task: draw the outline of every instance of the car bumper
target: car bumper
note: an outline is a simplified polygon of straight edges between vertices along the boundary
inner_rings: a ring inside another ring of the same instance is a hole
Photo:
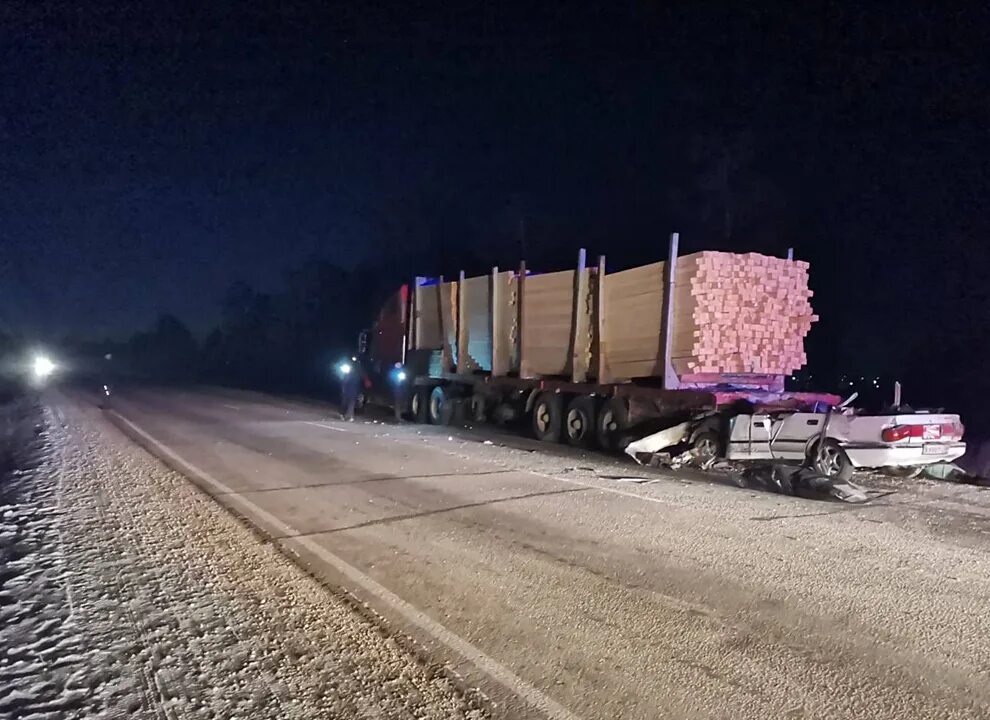
[[[929,443],[930,446],[944,448],[944,453],[932,454],[924,452],[924,445],[894,446],[879,445],[870,446],[842,445],[851,463],[858,468],[899,467],[924,466],[937,463],[954,461],[966,452],[966,443],[958,443]]]

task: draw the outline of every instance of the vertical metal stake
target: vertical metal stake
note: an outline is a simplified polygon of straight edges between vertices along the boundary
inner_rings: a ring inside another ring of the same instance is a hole
[[[674,331],[674,297],[676,278],[676,265],[678,253],[679,239],[679,233],[671,233],[667,263],[665,267],[666,284],[663,311],[663,363],[662,367],[664,388],[670,390],[679,388],[679,380],[672,365],[671,354]]]

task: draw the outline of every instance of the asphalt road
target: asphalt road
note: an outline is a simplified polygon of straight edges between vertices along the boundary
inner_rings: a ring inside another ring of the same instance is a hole
[[[381,615],[387,628],[410,635],[428,656],[446,664],[488,697],[502,717],[607,718],[970,718],[990,716],[990,491],[935,483],[898,485],[895,493],[860,508],[747,491],[721,484],[652,474],[591,454],[540,450],[532,443],[500,436],[489,446],[480,432],[337,421],[329,408],[246,393],[134,390],[114,398],[115,423],[333,586],[344,588]],[[626,482],[615,475],[633,476],[647,482]]]

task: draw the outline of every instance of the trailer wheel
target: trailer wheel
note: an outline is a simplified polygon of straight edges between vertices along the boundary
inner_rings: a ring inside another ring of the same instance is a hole
[[[430,395],[428,408],[429,422],[435,425],[452,425],[454,417],[455,403],[448,389],[443,386],[435,386]]]
[[[538,397],[533,407],[532,414],[532,422],[534,435],[539,440],[547,442],[559,442],[561,438],[563,421],[563,402],[559,393],[544,392]]]
[[[428,409],[430,401],[430,392],[428,388],[416,388],[413,393],[410,399],[410,413],[413,419],[416,423],[425,424],[429,423],[429,414]]]
[[[844,482],[850,480],[854,472],[854,468],[845,451],[833,439],[826,439],[820,448],[817,442],[811,450],[811,459],[815,470],[823,476]]]
[[[575,396],[568,405],[566,415],[564,419],[564,431],[568,444],[581,448],[590,449],[595,446],[597,438],[595,427],[596,415],[596,399],[589,395]]]
[[[619,450],[621,436],[628,426],[628,409],[624,400],[613,397],[606,400],[599,410],[596,422],[596,435],[599,446],[607,450]]]
[[[471,396],[467,409],[470,421],[481,424],[487,422],[488,406],[486,399],[483,395],[477,394]]]

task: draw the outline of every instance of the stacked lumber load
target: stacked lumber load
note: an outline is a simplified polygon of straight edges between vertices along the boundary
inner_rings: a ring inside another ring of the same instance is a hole
[[[446,369],[453,365],[457,346],[455,331],[457,284],[449,282],[427,282],[416,286],[414,299],[415,315],[413,319],[414,327],[415,349],[439,350],[442,358],[442,368]]]
[[[606,274],[604,284],[603,319],[599,350],[603,358],[604,380],[621,380],[663,375],[662,327],[665,290],[665,263],[660,262]]]
[[[493,275],[493,295],[495,299],[493,324],[495,336],[493,340],[493,354],[491,372],[495,375],[504,375],[512,371],[518,371],[518,323],[519,319],[518,292],[518,279],[516,273],[511,271],[504,271]]]
[[[804,338],[818,317],[813,314],[809,299],[813,295],[808,285],[808,263],[772,257],[756,253],[739,254],[707,251],[679,258],[675,278],[673,335],[671,358],[677,374],[741,373],[788,375],[805,365]]]
[[[573,377],[579,381],[585,380],[592,358],[592,347],[597,317],[595,312],[596,304],[592,295],[592,271],[588,267],[574,270],[527,276],[524,283],[522,321],[522,358],[519,372],[522,377],[557,376]]]
[[[503,375],[509,371],[514,353],[512,345],[515,341],[517,320],[516,280],[514,272],[500,272],[496,270],[488,275],[463,279],[457,292],[459,323],[461,328],[460,349],[456,356],[463,359],[456,363],[458,373],[471,373],[479,371]]]
[[[580,383],[592,378],[601,383],[665,377],[665,324],[667,320],[667,264],[660,262],[606,274],[602,257],[597,268],[587,268],[582,250],[576,269],[544,274],[500,272],[495,267],[490,274],[451,282],[417,282],[414,297],[413,348],[435,352],[440,373],[518,375],[523,378],[564,377]],[[804,339],[816,319],[809,302],[808,263],[761,255],[706,251],[678,258],[674,278],[670,360],[676,375],[704,383],[720,382],[719,375],[781,376],[805,366]]]
[[[458,296],[460,320],[463,329],[461,347],[458,353],[457,370],[461,373],[470,373],[478,370],[492,371],[492,311],[490,285],[491,281],[490,275],[463,279]]]
[[[527,276],[525,280],[523,315],[523,327],[524,367],[519,370],[523,377],[568,375],[571,367],[571,340],[573,323],[575,270]]]

